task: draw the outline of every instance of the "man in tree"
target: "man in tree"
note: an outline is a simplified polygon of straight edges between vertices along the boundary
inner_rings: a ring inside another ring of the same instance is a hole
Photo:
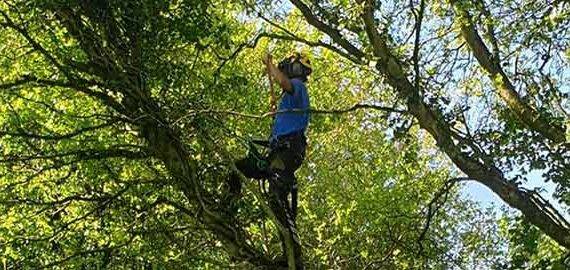
[[[268,166],[261,166],[250,157],[236,161],[236,166],[246,177],[260,179],[268,179],[272,199],[277,199],[272,203],[272,207],[284,209],[287,216],[285,221],[279,214],[277,216],[284,225],[294,226],[297,210],[297,183],[294,173],[301,165],[304,159],[306,147],[305,131],[309,120],[309,98],[305,83],[312,70],[309,59],[303,54],[296,53],[280,62],[278,66],[274,65],[272,57],[269,53],[263,57],[262,61],[266,65],[269,76],[275,80],[283,90],[278,110],[274,115],[272,131],[268,144],[270,150],[268,156],[264,159]],[[240,183],[237,175],[233,175],[229,185],[239,192]],[[291,194],[291,201],[287,198]]]
[[[297,211],[297,183],[294,173],[301,165],[304,159],[306,148],[306,140],[305,133],[309,119],[309,98],[305,83],[312,70],[309,60],[304,54],[297,53],[285,59],[276,67],[270,54],[265,55],[262,60],[270,77],[270,83],[275,80],[283,90],[280,96],[280,102],[277,112],[274,107],[275,102],[272,96],[272,110],[274,114],[274,120],[271,135],[266,145],[269,146],[269,154],[265,157],[255,157],[251,155],[235,162],[236,166],[247,178],[264,179],[269,180],[269,187],[270,193],[269,204],[278,220],[283,226],[289,237],[280,234],[286,259],[290,264],[294,259],[295,269],[304,269],[301,258],[301,247],[297,236],[295,223]],[[241,183],[237,174],[232,174],[229,180],[230,195],[236,199],[241,189]],[[292,243],[287,247],[286,238],[291,239]]]

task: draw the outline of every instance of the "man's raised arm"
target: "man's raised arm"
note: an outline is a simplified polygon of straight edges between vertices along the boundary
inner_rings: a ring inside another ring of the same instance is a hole
[[[267,67],[269,75],[271,76],[278,82],[280,86],[283,90],[288,92],[292,92],[292,85],[288,77],[275,66],[273,62],[273,58],[271,54],[270,55],[269,53],[264,56],[262,60],[263,62]]]

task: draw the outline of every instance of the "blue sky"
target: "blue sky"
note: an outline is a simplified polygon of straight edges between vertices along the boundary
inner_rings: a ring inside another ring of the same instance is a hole
[[[470,198],[480,203],[483,208],[486,208],[492,206],[500,207],[507,206],[498,196],[485,186],[475,181],[469,181],[462,189],[462,195],[468,198]],[[562,205],[552,196],[555,189],[555,184],[551,182],[545,182],[540,171],[533,171],[527,175],[528,182],[523,185],[526,188],[531,189],[537,187],[543,188],[545,191],[540,194],[551,203],[562,215],[568,219],[570,219],[570,210],[568,206]]]

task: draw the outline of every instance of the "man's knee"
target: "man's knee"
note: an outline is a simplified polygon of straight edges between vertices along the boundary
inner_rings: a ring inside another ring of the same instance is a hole
[[[264,160],[253,160],[249,158],[244,158],[246,159],[241,159],[234,162],[234,163],[236,167],[245,177],[249,178],[260,179],[265,178],[267,173],[266,172],[263,167],[262,164],[257,164],[262,162],[263,164]]]

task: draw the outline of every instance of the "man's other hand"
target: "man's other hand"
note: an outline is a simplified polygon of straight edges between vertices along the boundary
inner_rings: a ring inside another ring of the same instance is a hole
[[[268,53],[263,56],[262,61],[265,65],[272,64],[273,64],[273,56],[269,53]]]

